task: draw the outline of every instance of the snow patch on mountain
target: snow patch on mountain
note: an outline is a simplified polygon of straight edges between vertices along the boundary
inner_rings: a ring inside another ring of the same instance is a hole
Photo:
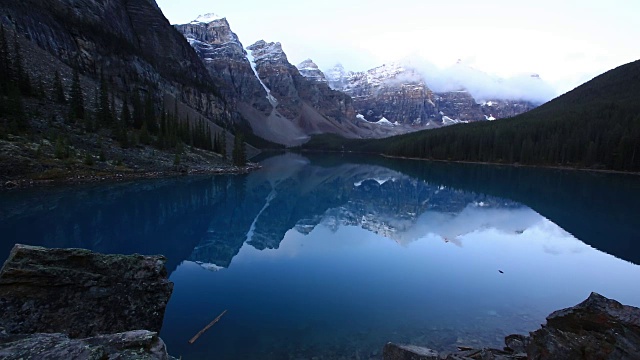
[[[395,181],[395,178],[391,177],[379,178],[375,177],[377,178],[370,178],[358,181],[354,183],[354,186],[357,187],[361,186],[363,182],[370,180],[372,180],[376,182],[380,185],[382,185],[387,182],[390,181]]]
[[[191,21],[191,24],[205,23],[206,24],[210,23],[216,20],[224,19],[226,17],[218,15],[214,13],[209,13],[202,15],[198,16],[195,20]]]
[[[442,116],[442,125],[444,126],[448,126],[463,123],[468,123],[468,121],[464,121],[459,119],[453,119],[447,116]]]
[[[272,95],[271,96],[271,91],[261,79],[257,71],[255,59],[252,50],[248,50],[247,52],[246,50],[247,56],[247,58],[256,77],[266,92],[267,94],[267,99],[274,109],[277,107],[278,103],[276,98]]]
[[[204,269],[211,271],[219,271],[223,269],[225,268],[212,263],[207,263],[199,261],[196,261],[195,263]]]
[[[376,122],[376,124],[386,126],[394,126],[394,124],[384,117],[383,118]]]

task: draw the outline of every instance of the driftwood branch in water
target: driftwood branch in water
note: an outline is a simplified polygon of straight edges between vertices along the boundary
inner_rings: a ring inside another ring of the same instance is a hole
[[[220,319],[227,311],[228,310],[224,310],[223,312],[210,323],[197,333],[194,337],[189,340],[189,344],[193,344],[199,337],[216,323],[220,320]]]

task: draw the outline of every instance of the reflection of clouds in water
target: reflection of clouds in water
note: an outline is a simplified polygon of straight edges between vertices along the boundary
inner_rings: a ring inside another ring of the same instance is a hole
[[[552,222],[545,218],[542,218],[542,220],[534,226],[528,229],[522,234],[526,239],[537,242],[541,244],[544,252],[551,255],[557,255],[571,253],[575,254],[584,252],[590,248],[590,247],[574,237],[570,234]]]
[[[462,246],[460,239],[463,235],[486,229],[495,229],[504,233],[517,234],[539,222],[543,218],[534,211],[527,207],[515,208],[491,208],[470,204],[457,214],[428,211],[419,216],[414,225],[402,233],[398,233],[395,240],[402,244],[407,244],[431,234],[438,236],[444,240]]]

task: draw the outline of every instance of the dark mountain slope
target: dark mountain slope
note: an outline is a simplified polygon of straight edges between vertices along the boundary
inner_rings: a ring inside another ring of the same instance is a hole
[[[123,77],[122,81],[150,81],[157,82],[160,78],[188,86],[207,88],[211,91],[212,84],[208,73],[196,54],[177,31],[171,26],[153,0],[76,1],[66,0],[27,0],[19,1],[1,0],[0,5],[4,14],[3,21],[35,43],[70,66],[80,68],[81,72],[97,75],[101,72],[112,72]]]
[[[51,178],[65,178],[87,173],[104,172],[181,171],[229,165],[223,155],[231,154],[234,137],[227,129],[237,133],[242,126],[240,114],[221,97],[218,87],[193,49],[163,15],[154,0],[32,0],[16,1],[0,0],[0,156],[0,179]],[[194,149],[205,150],[197,155]]]

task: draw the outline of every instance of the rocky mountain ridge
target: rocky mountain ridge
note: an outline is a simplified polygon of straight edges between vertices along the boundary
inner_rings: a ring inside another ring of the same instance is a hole
[[[227,19],[210,16],[204,16],[187,24],[175,25],[196,51],[214,79],[219,79],[223,84],[222,88],[241,114],[249,123],[255,134],[273,142],[288,145],[296,145],[306,142],[310,135],[332,133],[351,138],[373,138],[389,136],[403,132],[381,127],[357,120],[351,97],[339,91],[332,90],[325,81],[310,80],[301,74],[299,70],[289,62],[280,43],[261,40],[245,48],[231,29]],[[309,76],[314,71],[312,62],[308,62],[310,69],[305,73]]]
[[[221,86],[226,98],[233,102],[239,101],[248,103],[261,112],[270,113],[271,107],[261,83],[255,76],[243,45],[236,34],[232,31],[226,18],[221,18],[207,14],[199,17],[190,23],[181,25],[175,25],[176,29],[184,35],[187,40],[202,60],[209,73]]]
[[[353,98],[356,111],[369,121],[375,122],[386,119],[393,123],[403,124],[423,128],[429,128],[466,122],[489,120],[514,116],[535,108],[537,104],[527,101],[496,99],[476,99],[463,87],[450,91],[435,91],[429,87],[428,82],[422,74],[410,64],[398,62],[380,66],[367,71],[357,72],[346,71],[342,65],[338,64],[327,71],[326,78],[331,88],[345,92]]]
[[[174,25],[186,38],[205,64],[211,76],[217,80],[230,101],[249,122],[254,133],[273,142],[288,145],[305,143],[311,135],[331,133],[350,138],[378,138],[460,123],[495,119],[513,116],[534,108],[537,104],[526,101],[499,99],[476,99],[463,86],[451,91],[434,91],[424,76],[409,63],[391,63],[364,72],[351,72],[338,65],[324,73],[310,58],[295,66],[290,63],[280,43],[261,40],[245,48],[231,28],[226,18],[207,14],[187,24]]]
[[[324,74],[319,68],[317,64],[315,64],[312,59],[307,59],[296,66],[300,72],[300,74],[306,78],[319,82],[323,83],[327,83],[327,79]]]

